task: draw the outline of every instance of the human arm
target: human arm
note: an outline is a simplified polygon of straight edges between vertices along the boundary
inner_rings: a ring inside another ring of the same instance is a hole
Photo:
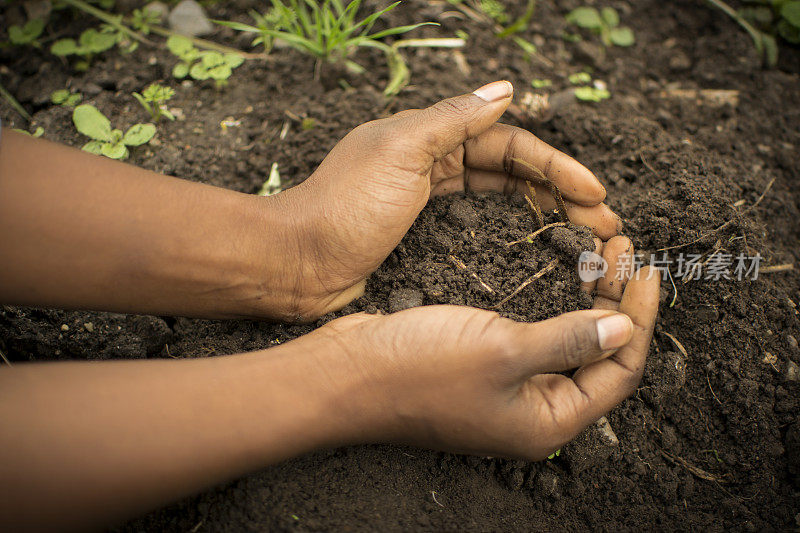
[[[0,254],[5,260],[0,276],[0,302],[11,304],[219,318],[240,317],[309,320],[342,306],[362,293],[365,280],[397,245],[431,195],[464,189],[505,191],[524,190],[525,168],[512,162],[517,157],[542,169],[562,189],[572,221],[590,226],[605,240],[618,232],[618,218],[602,203],[606,192],[588,169],[519,128],[495,123],[511,101],[510,83],[499,82],[472,93],[445,100],[423,110],[406,110],[392,117],[361,125],[348,134],[305,182],[268,199],[177,179],[4,130],[0,144]],[[554,202],[544,189],[538,194],[547,209]]]
[[[358,314],[345,317],[281,346],[249,354],[187,360],[23,364],[0,368],[0,495],[0,530],[106,527],[135,514],[265,466],[316,449],[368,442],[395,442],[458,452],[541,460],[630,394],[640,379],[658,306],[659,276],[646,269],[622,291],[623,283],[598,282],[595,310],[576,312],[535,324],[515,323],[491,312],[464,307],[436,306],[417,308],[386,316]],[[610,240],[603,252],[612,273],[618,256],[633,253],[628,240],[620,237]],[[571,378],[555,372],[581,367]],[[621,316],[629,317],[601,325],[602,318]]]

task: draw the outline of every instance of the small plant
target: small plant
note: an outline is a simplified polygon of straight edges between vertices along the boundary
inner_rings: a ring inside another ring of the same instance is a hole
[[[132,39],[129,33],[122,23],[124,17],[121,15],[110,15],[114,23],[107,23],[101,24],[101,33],[112,36],[114,44],[124,53],[130,53],[134,51],[138,48],[139,42]]]
[[[38,48],[40,44],[38,40],[44,30],[45,22],[43,19],[31,19],[23,26],[14,25],[9,27],[8,32],[10,44],[21,46],[29,44]]]
[[[578,100],[590,102],[599,102],[610,98],[611,94],[608,90],[605,83],[599,80],[592,81],[591,75],[587,72],[579,72],[568,75],[568,81],[574,85],[582,85],[574,89],[574,95]]]
[[[256,194],[260,196],[269,196],[276,194],[282,190],[281,183],[281,177],[278,168],[278,163],[274,162],[271,167],[268,179],[263,183],[261,188]]]
[[[548,460],[552,460],[560,456],[561,452],[561,449],[559,449],[547,457]]]
[[[586,72],[577,72],[579,73],[574,73],[568,76],[568,80],[571,84],[576,85],[583,85],[591,83],[591,75]]]
[[[552,86],[552,81],[549,79],[533,79],[531,82],[531,86],[536,89],[544,88]]]
[[[575,96],[578,100],[592,102],[599,102],[610,98],[611,94],[606,88],[600,87],[585,86],[583,87],[579,87],[575,89]]]
[[[509,19],[507,12],[506,14],[505,6],[497,0],[480,0],[478,5],[481,11],[488,17],[498,24],[501,25],[508,23]]]
[[[172,97],[175,92],[172,88],[162,86],[157,83],[152,83],[141,93],[135,92],[131,94],[138,100],[141,105],[150,115],[153,122],[157,122],[161,117],[171,120],[175,120],[173,114],[167,109],[166,104]]]
[[[77,92],[72,92],[68,89],[61,89],[53,92],[50,99],[53,104],[65,107],[74,107],[78,105],[82,99],[82,95]]]
[[[39,126],[33,131],[35,132],[29,132],[25,130],[16,128],[13,129],[13,131],[32,137],[36,138],[40,138],[44,134],[44,130],[43,127]]]
[[[591,31],[600,36],[601,40],[605,46],[610,46],[614,45],[623,47],[632,46],[636,40],[633,31],[628,27],[623,27],[619,26],[620,20],[618,12],[613,8],[609,7],[605,7],[598,11],[595,7],[579,7],[569,13],[566,17],[567,22]]]
[[[353,72],[364,72],[364,68],[348,58],[359,47],[372,47],[385,52],[390,69],[390,80],[385,93],[390,94],[399,90],[408,76],[408,68],[396,48],[381,41],[385,37],[402,34],[425,25],[439,25],[432,22],[426,22],[390,28],[373,33],[369,33],[378,19],[401,3],[397,2],[377,11],[357,22],[356,15],[363,0],[352,0],[346,6],[339,0],[327,0],[322,3],[312,0],[272,0],[273,11],[259,19],[263,24],[255,26],[237,22],[215,21],[219,24],[244,32],[258,34],[265,46],[269,39],[280,39],[291,47],[317,58],[317,76],[321,63],[342,63]],[[420,43],[416,46],[426,46]]]
[[[748,0],[749,6],[737,11],[722,0],[708,0],[709,3],[736,21],[750,36],[756,49],[764,62],[770,66],[776,66],[778,58],[778,47],[776,37],[780,36],[786,41],[793,44],[800,44],[800,0]]]
[[[134,9],[130,17],[130,26],[135,30],[145,35],[148,35],[152,26],[158,25],[161,21],[161,15],[156,11],[148,9]]]
[[[124,133],[118,129],[112,129],[109,119],[93,106],[88,104],[84,104],[75,108],[73,115],[73,122],[80,133],[92,139],[81,148],[85,151],[115,159],[126,159],[129,155],[129,147],[139,146],[150,141],[156,133],[156,127],[152,124],[135,124]]]
[[[218,88],[226,85],[233,69],[241,65],[244,61],[241,56],[234,54],[224,54],[214,51],[201,51],[194,46],[191,40],[183,36],[173,35],[167,41],[167,45],[170,51],[179,58],[180,62],[174,66],[172,73],[174,77],[180,79],[189,76],[198,81],[213,79]]]
[[[102,32],[91,28],[84,31],[80,36],[77,42],[73,39],[62,39],[55,42],[51,48],[51,53],[61,57],[76,56],[80,59],[74,64],[77,71],[84,71],[88,69],[94,56],[111,48],[117,43],[117,39],[115,35]]]

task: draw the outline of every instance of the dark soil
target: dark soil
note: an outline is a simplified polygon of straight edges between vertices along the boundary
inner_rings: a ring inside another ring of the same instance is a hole
[[[686,244],[670,253],[761,253],[764,266],[799,262],[800,245],[800,52],[782,48],[779,69],[763,70],[748,38],[733,22],[695,1],[610,1],[637,33],[634,48],[601,50],[591,38],[577,43],[563,41],[563,14],[581,2],[538,2],[535,20],[524,37],[538,44],[542,59],[529,60],[513,42],[497,40],[485,24],[439,16],[449,5],[411,0],[391,14],[393,25],[440,19],[442,28],[421,28],[417,35],[442,36],[464,28],[471,37],[463,53],[468,69],[460,68],[451,50],[407,50],[413,85],[389,102],[380,95],[386,72],[379,55],[361,51],[356,58],[369,69],[362,78],[349,80],[353,88],[326,88],[312,80],[313,61],[290,50],[278,49],[266,63],[250,62],[235,71],[230,86],[219,92],[204,83],[179,83],[168,76],[174,60],[164,51],[143,47],[128,56],[104,53],[86,74],[77,75],[47,54],[26,49],[0,51],[2,81],[46,130],[45,137],[79,146],[85,141],[74,131],[67,110],[47,104],[48,95],[55,89],[72,86],[122,126],[147,118],[129,93],[159,79],[177,89],[171,106],[183,110],[183,120],[160,124],[156,142],[133,152],[132,162],[153,170],[247,192],[256,192],[276,160],[288,187],[308,176],[337,141],[355,125],[406,108],[422,106],[502,77],[514,82],[519,100],[533,78],[553,79],[552,94],[569,89],[568,75],[587,67],[608,84],[613,98],[595,105],[567,99],[535,133],[593,168],[608,189],[608,202],[625,220],[627,233],[642,252]],[[793,365],[800,363],[800,279],[797,268],[752,279],[663,283],[662,306],[643,383],[635,395],[607,416],[620,443],[588,469],[576,468],[575,458],[589,450],[586,435],[553,460],[535,464],[455,455],[393,446],[364,446],[317,453],[280,464],[132,521],[122,529],[186,531],[314,529],[426,530],[683,529],[718,530],[794,530],[800,527],[800,387]],[[566,235],[565,247],[546,235],[512,248],[505,245],[533,229],[525,208],[518,199],[459,195],[432,201],[404,241],[370,280],[366,296],[345,309],[393,311],[419,304],[450,303],[491,307],[556,257],[559,265],[499,309],[518,320],[536,320],[586,306],[569,254],[592,245],[584,236]],[[13,360],[203,357],[265,348],[304,333],[315,327],[24,309],[5,307],[0,312],[0,348]],[[244,18],[249,2],[232,2],[212,8],[214,18]],[[738,98],[722,103],[687,92],[702,89],[736,90]],[[86,21],[63,19],[58,32],[76,33]],[[0,104],[3,125],[22,125],[7,105]],[[225,29],[214,38],[243,47],[248,43]],[[316,126],[304,131],[292,116],[313,117]],[[220,123],[230,117],[241,124],[221,129]]]

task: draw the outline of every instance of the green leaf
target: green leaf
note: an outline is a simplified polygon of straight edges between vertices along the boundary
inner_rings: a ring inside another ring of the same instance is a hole
[[[790,24],[796,28],[800,28],[800,1],[789,1],[784,4],[781,8],[781,16]]]
[[[569,13],[566,17],[567,22],[574,24],[582,28],[589,29],[598,29],[602,28],[603,24],[600,13],[594,7],[579,7]]]
[[[365,37],[367,38],[375,40],[388,36],[406,33],[415,29],[422,26],[430,25],[439,26],[440,24],[432,22],[424,22],[415,24],[390,28]]]
[[[281,191],[281,179],[278,167],[278,163],[274,162],[271,167],[268,179],[263,184],[260,190],[256,194],[260,196],[269,196]]]
[[[609,7],[604,7],[601,11],[601,17],[606,26],[610,29],[615,28],[619,25],[620,21],[619,15],[617,11],[613,8]]]
[[[533,79],[531,82],[531,86],[536,89],[538,89],[552,86],[552,81],[549,79]]]
[[[75,108],[73,115],[73,121],[78,131],[82,134],[93,139],[101,141],[109,141],[112,135],[110,122],[98,109],[86,103]]]
[[[177,63],[173,68],[172,73],[175,78],[181,79],[186,77],[189,73],[189,66],[185,63]]]
[[[203,65],[207,68],[209,68],[223,64],[224,64],[225,60],[224,56],[220,52],[211,51],[209,52],[205,52],[201,57],[201,61]]]
[[[138,100],[141,105],[148,113],[152,115],[153,113],[152,109],[148,102],[146,101],[142,95],[136,92],[132,93],[132,95]]]
[[[535,11],[536,4],[536,0],[529,0],[525,13],[512,24],[497,34],[497,37],[502,38],[518,33],[526,29]]]
[[[129,146],[138,146],[147,143],[152,139],[156,132],[156,126],[150,123],[145,124],[137,124],[131,127],[125,134],[122,140],[122,144]]]
[[[220,65],[207,69],[208,76],[212,79],[217,80],[227,80],[231,76],[232,72],[231,68],[225,64]]]
[[[185,36],[173,35],[167,39],[167,47],[173,54],[180,57],[192,50],[194,46],[191,40]]]
[[[52,45],[50,50],[53,55],[60,56],[74,55],[78,50],[76,42],[72,39],[62,39],[57,41]]]
[[[230,53],[224,55],[224,60],[226,65],[232,69],[233,69],[239,66],[244,62],[244,58],[237,54]]]
[[[390,72],[390,76],[384,91],[384,96],[393,96],[399,93],[410,81],[410,71],[400,52],[394,49],[389,49],[386,53]]]
[[[201,81],[208,79],[210,76],[207,68],[203,64],[202,62],[197,62],[199,63],[194,64],[189,71],[189,74],[193,79]]]
[[[51,95],[51,102],[57,105],[64,104],[70,96],[70,90],[64,89],[54,91]]]
[[[777,26],[777,29],[780,36],[788,42],[795,44],[800,44],[800,29],[793,26],[784,20],[780,20]]]
[[[238,22],[230,21],[212,20],[210,21],[216,24],[234,29],[234,30],[251,33],[259,33],[260,29],[256,27],[246,24]]]
[[[92,153],[96,155],[102,155],[102,148],[105,143],[101,141],[94,140],[85,144],[82,148],[82,150]]]
[[[773,67],[777,65],[778,57],[778,47],[776,39],[772,35],[762,34],[762,39],[764,55],[765,60],[768,66]]]
[[[571,84],[575,85],[579,85],[588,84],[591,82],[591,75],[586,72],[578,72],[568,76],[568,80]]]
[[[609,33],[609,38],[612,43],[617,46],[624,47],[632,46],[635,42],[634,32],[628,27],[613,28]]]
[[[598,102],[610,98],[610,92],[605,89],[598,89],[594,87],[590,87],[580,87],[575,89],[575,97],[582,101]]]
[[[89,28],[82,33],[79,38],[80,45],[90,53],[94,54],[102,52],[107,50],[114,46],[117,38],[114,34],[99,32],[97,30]]]
[[[514,36],[513,38],[514,42],[529,56],[532,56],[536,54],[538,49],[537,49],[536,45],[526,40],[519,36]]]
[[[129,152],[127,148],[124,144],[120,143],[103,143],[101,147],[101,154],[112,159],[123,159],[127,158]]]

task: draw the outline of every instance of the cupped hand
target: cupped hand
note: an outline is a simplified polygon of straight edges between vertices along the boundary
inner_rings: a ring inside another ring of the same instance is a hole
[[[466,307],[446,306],[420,307],[385,316],[358,314],[339,319],[292,343],[307,353],[319,353],[314,366],[322,370],[331,388],[345,387],[334,414],[349,431],[341,440],[345,442],[394,442],[466,453],[537,460],[546,457],[633,392],[641,377],[658,309],[660,273],[646,266],[631,277],[618,274],[619,257],[633,254],[631,243],[626,237],[616,237],[605,244],[604,257],[609,264],[607,275],[597,283],[594,309],[570,313],[533,324],[515,322],[488,311]],[[571,376],[559,373],[578,368]]]
[[[362,294],[366,277],[377,268],[401,240],[431,196],[461,190],[512,192],[525,189],[525,179],[533,177],[529,168],[513,161],[519,159],[538,168],[558,186],[566,202],[569,217],[574,223],[590,226],[600,238],[607,239],[618,233],[619,219],[604,203],[605,190],[592,173],[574,159],[544,143],[528,131],[496,122],[511,102],[514,87],[504,81],[487,85],[472,93],[441,101],[426,109],[403,111],[391,117],[366,123],[354,129],[339,142],[310,177],[301,184],[272,198],[293,222],[299,264],[295,273],[293,309],[286,313],[293,319],[307,320],[341,307]],[[537,193],[545,209],[552,209],[556,203],[547,190],[541,189]]]

